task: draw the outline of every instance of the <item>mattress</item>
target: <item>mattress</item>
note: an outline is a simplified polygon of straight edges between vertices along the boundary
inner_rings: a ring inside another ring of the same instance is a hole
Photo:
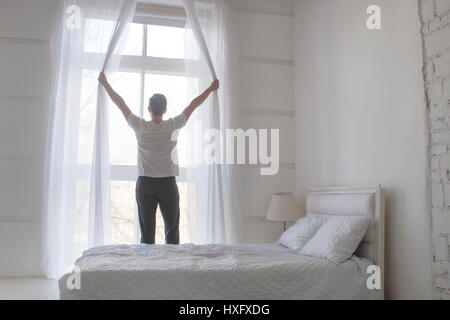
[[[354,256],[338,266],[324,259],[301,255],[294,251],[276,244],[253,244],[231,245],[218,244],[202,245],[187,244],[181,245],[143,245],[120,245],[96,247],[85,251],[75,264],[79,269],[80,289],[68,289],[67,280],[74,274],[68,273],[59,280],[61,299],[191,299],[195,300],[212,299],[240,300],[255,299],[273,300],[278,299],[382,299],[381,290],[369,290],[366,285],[367,277],[366,268],[372,264],[370,260]]]

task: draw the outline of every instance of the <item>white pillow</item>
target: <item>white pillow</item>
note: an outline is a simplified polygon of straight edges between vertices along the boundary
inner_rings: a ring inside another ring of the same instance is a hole
[[[301,253],[311,256],[325,258],[337,264],[341,263],[351,257],[357,248],[363,238],[368,227],[371,221],[371,217],[363,217],[347,216],[345,217],[337,217],[329,219],[305,245],[303,248]]]
[[[300,219],[293,225],[284,232],[281,236],[279,240],[280,244],[293,250],[300,251],[303,247],[314,235],[327,220],[319,218],[313,217],[306,217]]]

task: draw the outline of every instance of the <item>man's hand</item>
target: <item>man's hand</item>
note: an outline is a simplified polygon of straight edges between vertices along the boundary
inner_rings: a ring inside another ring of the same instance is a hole
[[[210,88],[211,91],[215,91],[219,89],[220,83],[219,85],[219,80],[216,79],[211,83]]]
[[[108,83],[106,76],[103,72],[100,72],[98,80],[101,85],[104,86]]]
[[[126,120],[127,120],[129,115],[132,113],[128,106],[126,104],[122,97],[116,92],[113,89],[109,84],[107,80],[106,75],[102,72],[100,72],[98,79],[99,83],[103,86],[108,94],[112,100],[122,112]]]

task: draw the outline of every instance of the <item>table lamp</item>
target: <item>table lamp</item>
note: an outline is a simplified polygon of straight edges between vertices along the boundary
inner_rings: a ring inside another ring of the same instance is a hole
[[[271,221],[278,222],[283,222],[283,231],[287,230],[286,229],[286,223],[289,222],[295,221],[300,218],[305,216],[305,212],[298,207],[295,197],[293,193],[275,193],[272,197],[266,215],[266,219]]]

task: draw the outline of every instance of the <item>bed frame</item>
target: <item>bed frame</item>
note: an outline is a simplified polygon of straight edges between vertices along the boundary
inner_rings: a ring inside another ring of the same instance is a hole
[[[307,216],[315,216],[328,218],[338,216],[369,216],[373,217],[373,221],[368,229],[364,238],[356,252],[356,256],[369,258],[374,264],[378,265],[381,271],[381,287],[384,292],[385,230],[385,196],[384,189],[379,185],[374,186],[350,187],[339,187],[313,188],[309,190],[307,200]]]

